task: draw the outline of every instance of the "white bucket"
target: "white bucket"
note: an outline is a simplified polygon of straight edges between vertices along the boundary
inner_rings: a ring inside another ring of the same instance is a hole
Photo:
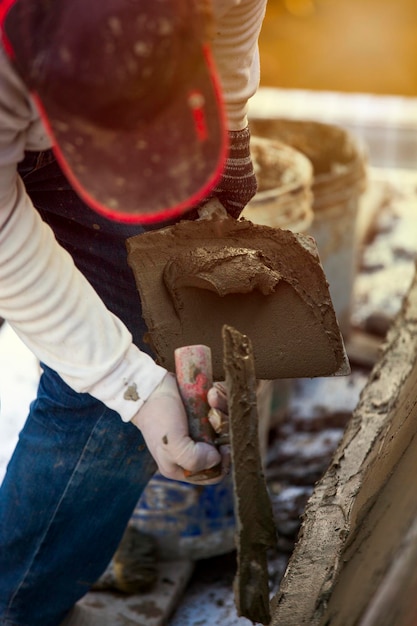
[[[311,226],[313,218],[312,202],[313,198],[311,189],[313,180],[313,168],[311,162],[300,152],[280,141],[251,134],[251,155],[258,182],[258,192],[242,213],[242,216],[254,223],[289,230],[298,233],[306,233]],[[270,381],[261,381],[258,388],[259,435],[262,461],[265,466],[269,433],[282,419],[285,413],[290,395],[292,383],[290,379]]]
[[[253,134],[281,141],[304,154],[310,161],[313,167],[312,191],[313,195],[313,220],[307,232],[315,238],[329,286],[330,292],[341,332],[345,338],[349,335],[352,291],[355,272],[355,230],[360,198],[366,185],[364,156],[357,144],[348,132],[336,126],[310,121],[304,121],[276,118],[278,119],[251,119],[250,124]]]
[[[306,157],[292,148],[278,141],[260,137],[252,136],[251,141],[251,155],[258,181],[258,192],[242,212],[242,216],[254,223],[289,230],[293,232],[305,232],[311,224],[313,218],[311,189],[313,174],[312,165]]]

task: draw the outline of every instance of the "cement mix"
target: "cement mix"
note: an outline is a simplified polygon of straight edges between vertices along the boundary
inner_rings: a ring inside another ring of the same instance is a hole
[[[135,276],[148,329],[148,340],[162,365],[174,372],[173,354],[176,348],[184,345],[203,344],[211,348],[214,379],[224,378],[223,363],[222,326],[227,324],[250,337],[253,347],[257,379],[269,380],[308,376],[322,376],[348,373],[349,369],[340,332],[328,290],[328,286],[313,238],[288,231],[253,224],[246,220],[237,221],[231,218],[180,222],[175,226],[139,235],[128,240],[128,259]]]

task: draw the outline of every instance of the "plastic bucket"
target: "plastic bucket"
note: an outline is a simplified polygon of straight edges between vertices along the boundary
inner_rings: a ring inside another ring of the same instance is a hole
[[[276,139],[258,136],[252,132],[251,141],[251,155],[258,182],[258,192],[244,210],[242,216],[254,223],[289,230],[298,233],[307,233],[311,226],[313,218],[312,201],[313,168],[309,159],[299,151]],[[292,382],[288,379],[270,381],[261,381],[258,391],[259,436],[262,460],[265,467],[269,435],[270,430],[281,421],[286,410],[291,392]]]
[[[235,523],[232,475],[228,475],[219,485],[198,486],[166,479],[158,473],[151,480],[138,503],[130,522],[140,530],[153,536],[157,543],[160,560],[188,559],[194,560],[212,557],[233,551],[235,544]]]
[[[241,215],[254,223],[290,230],[294,232],[306,232],[313,220],[311,187],[313,175],[312,166],[308,159],[299,152],[281,142],[252,135],[251,142],[251,155],[258,181],[258,192],[244,210]]]
[[[276,118],[278,119],[250,119],[251,133],[264,137],[281,141],[302,153],[308,158],[313,167],[312,191],[313,195],[313,220],[307,232],[313,236],[316,241],[341,331],[345,338],[349,334],[352,291],[355,272],[355,230],[360,198],[366,186],[366,172],[364,155],[356,142],[348,132],[337,126],[317,122]]]

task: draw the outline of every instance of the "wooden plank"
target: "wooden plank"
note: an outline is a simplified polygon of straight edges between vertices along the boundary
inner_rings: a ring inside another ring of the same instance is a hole
[[[267,550],[276,546],[277,541],[276,530],[270,501],[262,469],[258,432],[258,420],[256,396],[257,385],[252,347],[250,339],[233,328],[225,325],[222,333],[224,345],[224,366],[228,391],[232,469],[234,483],[235,509],[237,520],[236,542],[237,552],[237,572],[234,583],[235,598],[238,614],[246,617],[255,622],[266,624],[270,622],[267,558]]]
[[[160,562],[158,580],[154,588],[149,592],[133,595],[125,595],[116,593],[95,591],[89,593],[81,600],[77,604],[72,611],[62,623],[61,626],[164,626],[180,599],[191,577],[194,567],[194,563],[190,561],[174,561],[170,562]]]

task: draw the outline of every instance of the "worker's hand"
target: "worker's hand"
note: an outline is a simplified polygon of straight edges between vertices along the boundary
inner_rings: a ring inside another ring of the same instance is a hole
[[[226,471],[227,457],[220,454],[215,447],[205,443],[193,441],[189,435],[187,419],[185,409],[179,394],[175,376],[169,372],[134,417],[132,421],[141,431],[148,447],[157,464],[161,474],[168,478],[188,482],[197,482],[193,480],[192,475],[215,466],[221,463],[223,468],[222,475],[215,479],[199,481],[198,484],[214,484],[219,482]],[[211,407],[220,411],[225,407],[224,398],[214,390],[209,401]],[[184,470],[191,475],[187,479],[184,475]]]
[[[228,135],[229,139],[229,153],[226,162],[223,174],[217,185],[210,194],[209,198],[214,197],[218,198],[227,211],[232,217],[237,218],[245,207],[255,194],[257,190],[257,183],[250,152],[250,133],[247,126],[245,129],[237,131],[229,131]]]
[[[220,451],[225,457],[230,457],[228,443],[229,445],[229,425],[228,402],[226,387],[224,382],[215,382],[213,386],[209,391],[207,397],[208,402],[211,408],[208,416],[210,423],[217,435],[216,442],[218,446],[221,446]],[[225,465],[228,467],[230,459],[226,460],[225,458]]]

